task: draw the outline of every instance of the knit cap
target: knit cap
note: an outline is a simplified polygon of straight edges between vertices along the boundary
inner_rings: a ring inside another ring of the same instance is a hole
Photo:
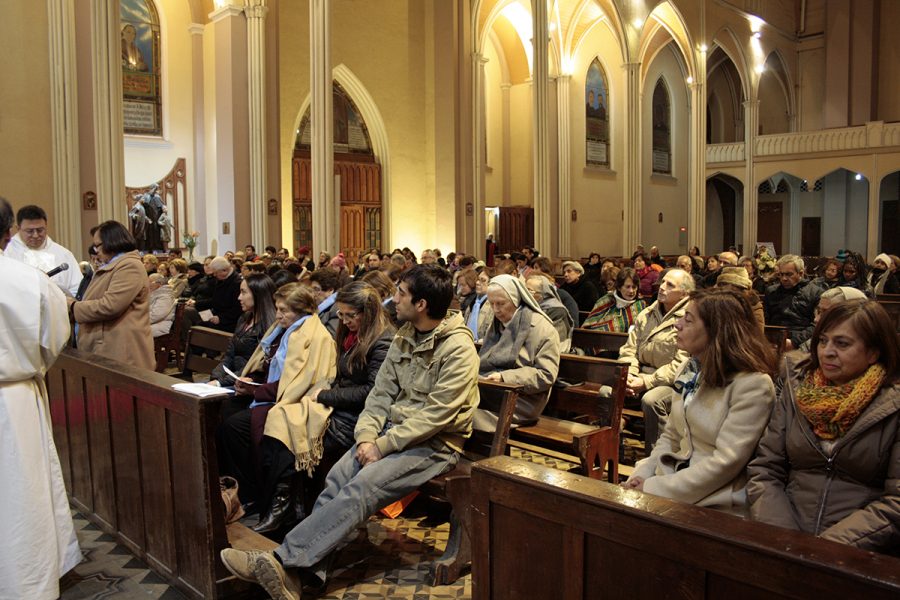
[[[744,267],[723,267],[720,274],[717,279],[717,284],[731,284],[746,289],[750,289],[752,283]]]

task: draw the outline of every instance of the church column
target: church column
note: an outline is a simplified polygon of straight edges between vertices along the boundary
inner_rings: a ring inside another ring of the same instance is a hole
[[[187,222],[182,232],[175,232],[178,240],[187,230],[199,232],[198,248],[206,248],[208,253],[210,236],[216,232],[207,231],[206,189],[206,172],[205,167],[206,155],[205,132],[203,36],[206,25],[199,23],[191,23],[187,28],[191,37],[192,85],[192,101],[194,171],[191,175],[192,184],[193,202],[186,202],[187,214]]]
[[[624,63],[625,78],[624,167],[623,245],[622,256],[630,256],[635,246],[640,243],[641,223],[641,132],[640,71],[640,63]]]
[[[310,0],[310,67],[311,89],[311,183],[314,256],[322,250],[336,256],[340,243],[340,207],[336,205],[334,194],[332,71],[330,53],[330,13],[328,0]]]
[[[75,56],[74,6],[70,3],[60,3],[54,0],[48,0],[49,32],[51,126],[53,155],[53,227],[55,240],[74,251],[82,247],[78,147],[77,84]]]
[[[701,246],[705,243],[706,207],[705,181],[706,173],[706,88],[704,80],[705,68],[705,52],[699,52],[698,68],[699,72],[696,79],[690,84],[691,96],[690,151],[688,214],[688,246]]]
[[[549,36],[547,0],[532,0],[533,38],[533,67],[532,71],[533,113],[533,186],[534,208],[534,246],[543,252],[550,252],[551,242],[549,125],[549,102],[550,86],[548,61],[549,47]]]
[[[98,222],[113,219],[126,223],[128,209],[125,194],[124,171],[124,148],[123,97],[119,51],[121,44],[119,3],[106,0],[93,0],[91,4],[92,30],[92,84],[94,111],[94,148],[96,171]]]
[[[265,19],[268,8],[265,0],[246,0],[247,4],[244,10],[247,20],[248,91],[249,118],[250,200],[251,234],[252,243],[261,251],[268,241],[266,229],[267,209],[266,122],[266,64]]]
[[[476,255],[480,257],[485,253],[482,247],[486,234],[485,229],[484,207],[485,203],[484,193],[485,187],[486,145],[486,101],[485,66],[488,61],[482,54],[477,52],[472,55],[472,65],[474,77],[474,129],[475,133],[473,147],[474,169],[473,220],[474,235]]]
[[[511,203],[511,178],[510,174],[511,164],[510,125],[510,94],[511,86],[508,82],[500,84],[501,96],[502,134],[501,145],[502,143],[502,171],[503,175],[502,184],[502,202],[498,203],[506,206]],[[499,232],[494,232],[495,236]]]
[[[562,75],[557,78],[558,149],[558,200],[559,204],[558,243],[557,256],[571,256],[571,196],[570,137],[570,95],[571,75]]]
[[[226,3],[210,15],[215,61],[210,105],[214,110],[208,122],[212,128],[207,163],[207,174],[215,200],[206,206],[212,212],[210,234],[218,239],[217,253],[240,248],[251,242],[249,194],[249,124],[246,22],[242,6]]]
[[[743,233],[744,253],[750,255],[755,254],[755,245],[757,241],[758,217],[758,187],[755,182],[754,165],[754,151],[758,125],[759,111],[759,100],[754,98],[743,102],[744,113],[745,159],[744,190],[744,204]]]

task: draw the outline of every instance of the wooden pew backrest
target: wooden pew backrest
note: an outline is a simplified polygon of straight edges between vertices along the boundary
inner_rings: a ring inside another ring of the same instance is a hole
[[[185,354],[184,370],[188,372],[209,374],[221,362],[221,358],[227,349],[232,337],[232,334],[201,326],[194,326],[189,330]],[[204,355],[209,353],[211,356]]]
[[[474,600],[498,598],[559,599],[594,598],[654,598],[740,599],[749,598],[883,599],[900,597],[900,559],[866,552],[799,532],[753,522],[712,510],[676,502],[504,456],[481,461],[472,468],[473,536],[472,590]]]
[[[144,561],[171,584],[191,598],[219,598],[233,580],[218,560],[218,552],[227,546],[224,507],[219,489],[215,436],[221,398],[199,398],[178,392],[170,387],[177,379],[74,349],[65,350],[46,376],[54,436],[69,497],[76,509]]]

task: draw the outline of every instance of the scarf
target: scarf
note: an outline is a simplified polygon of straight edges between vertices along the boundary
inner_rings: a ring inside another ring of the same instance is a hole
[[[478,322],[481,309],[487,298],[486,294],[476,298],[476,299],[472,305],[470,313],[467,320],[466,325],[472,332],[476,340],[479,340],[478,331]]]
[[[821,439],[830,440],[843,437],[856,421],[864,409],[868,406],[879,390],[886,376],[884,368],[876,362],[868,368],[861,376],[843,385],[831,385],[819,368],[809,374],[800,385],[796,395],[798,408],[811,425],[815,434]]]
[[[358,341],[358,332],[348,332],[342,343],[342,349],[344,353],[349,352]]]
[[[623,299],[618,293],[618,290],[613,294],[616,304],[616,308],[621,310],[630,306],[638,299],[636,294],[634,299],[630,300]]]
[[[268,371],[267,379],[267,383],[271,383],[279,380],[283,370],[288,349],[290,335],[301,326],[310,315],[305,315],[294,322],[286,329],[280,326],[278,326],[265,338],[260,342],[267,356],[269,355],[276,340],[280,337],[277,348],[272,356]]]

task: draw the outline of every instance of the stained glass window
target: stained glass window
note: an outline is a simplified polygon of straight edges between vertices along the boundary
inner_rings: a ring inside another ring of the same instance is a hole
[[[585,88],[586,116],[585,120],[586,154],[586,163],[590,165],[609,166],[610,148],[609,123],[609,91],[605,71],[596,57],[589,66],[586,77]]]
[[[120,0],[120,29],[123,99],[124,129],[126,134],[162,136],[162,122],[160,40],[160,27],[158,13],[152,0]]]
[[[664,81],[661,77],[657,82],[653,93],[652,104],[652,169],[654,173],[671,175],[672,171],[671,164],[671,116],[669,92]]]

